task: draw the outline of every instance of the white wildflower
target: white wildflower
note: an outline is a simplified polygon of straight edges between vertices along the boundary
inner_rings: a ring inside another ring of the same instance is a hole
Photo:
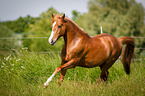
[[[6,59],[7,62],[10,57],[11,57],[11,53]]]
[[[22,47],[22,50],[27,50],[29,48],[27,47]]]
[[[24,66],[21,66],[21,68],[24,68]]]
[[[15,60],[17,61],[21,60],[19,59]]]
[[[1,68],[5,67],[1,65]]]
[[[7,65],[3,62],[2,63],[3,65]]]
[[[10,64],[13,66],[14,66],[14,64]]]

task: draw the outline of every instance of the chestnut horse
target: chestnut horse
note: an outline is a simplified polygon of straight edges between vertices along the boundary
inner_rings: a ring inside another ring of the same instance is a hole
[[[130,37],[123,37],[117,38],[111,35],[107,34],[102,34],[92,37],[91,37],[81,28],[71,20],[66,17],[65,18],[65,14],[61,16],[60,17],[58,13],[55,17],[52,13],[52,31],[51,35],[49,39],[49,43],[52,45],[55,45],[56,41],[62,36],[64,39],[64,45],[61,52],[61,60],[62,58],[61,66],[57,67],[53,74],[50,76],[44,85],[44,87],[47,87],[48,84],[57,73],[61,71],[60,76],[58,83],[59,84],[60,84],[64,77],[66,73],[66,70],[70,68],[74,68],[77,66],[85,67],[88,68],[92,68],[98,66],[99,66],[101,70],[101,74],[100,76],[101,80],[102,80],[106,81],[109,73],[108,70],[114,63],[119,57],[121,55],[121,60],[123,64],[125,70],[128,75],[130,72],[130,63],[134,52],[134,48],[135,44],[134,43],[134,39]],[[126,46],[125,45],[122,52],[122,45],[122,44],[125,44]]]

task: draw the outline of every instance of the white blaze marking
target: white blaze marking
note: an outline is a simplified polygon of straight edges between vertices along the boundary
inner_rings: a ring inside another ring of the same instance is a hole
[[[56,24],[56,20],[53,24],[52,28],[53,30],[53,28]]]
[[[50,44],[53,37],[54,32],[52,31],[50,36],[49,38],[49,42]]]
[[[51,34],[49,38],[49,42],[50,44],[53,37],[54,33],[53,29],[56,24],[56,21],[55,21],[52,26],[52,30]]]

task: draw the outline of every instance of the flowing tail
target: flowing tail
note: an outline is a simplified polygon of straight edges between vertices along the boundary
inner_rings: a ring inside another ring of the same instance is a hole
[[[126,74],[130,74],[130,63],[132,58],[134,54],[134,52],[135,42],[133,38],[129,37],[121,37],[117,39],[124,45],[125,44],[125,46],[123,48],[121,55],[121,61],[123,64]]]

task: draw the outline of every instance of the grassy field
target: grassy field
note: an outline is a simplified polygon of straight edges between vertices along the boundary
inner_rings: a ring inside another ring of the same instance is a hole
[[[22,50],[22,51],[16,54],[12,55],[8,55],[0,58],[0,96],[145,96],[145,58],[140,56],[138,61],[133,61],[131,65],[131,73],[129,76],[125,74],[123,67],[119,60],[109,69],[109,75],[108,82],[104,83],[105,82],[96,82],[99,76],[101,71],[98,67],[94,68],[85,68],[77,67],[74,69],[69,69],[61,86],[57,88],[57,82],[59,78],[59,73],[55,76],[50,84],[47,89],[44,89],[43,86],[44,83],[50,75],[54,72],[55,68],[59,66],[61,61],[59,54],[52,53],[46,54],[29,53],[24,50]]]

